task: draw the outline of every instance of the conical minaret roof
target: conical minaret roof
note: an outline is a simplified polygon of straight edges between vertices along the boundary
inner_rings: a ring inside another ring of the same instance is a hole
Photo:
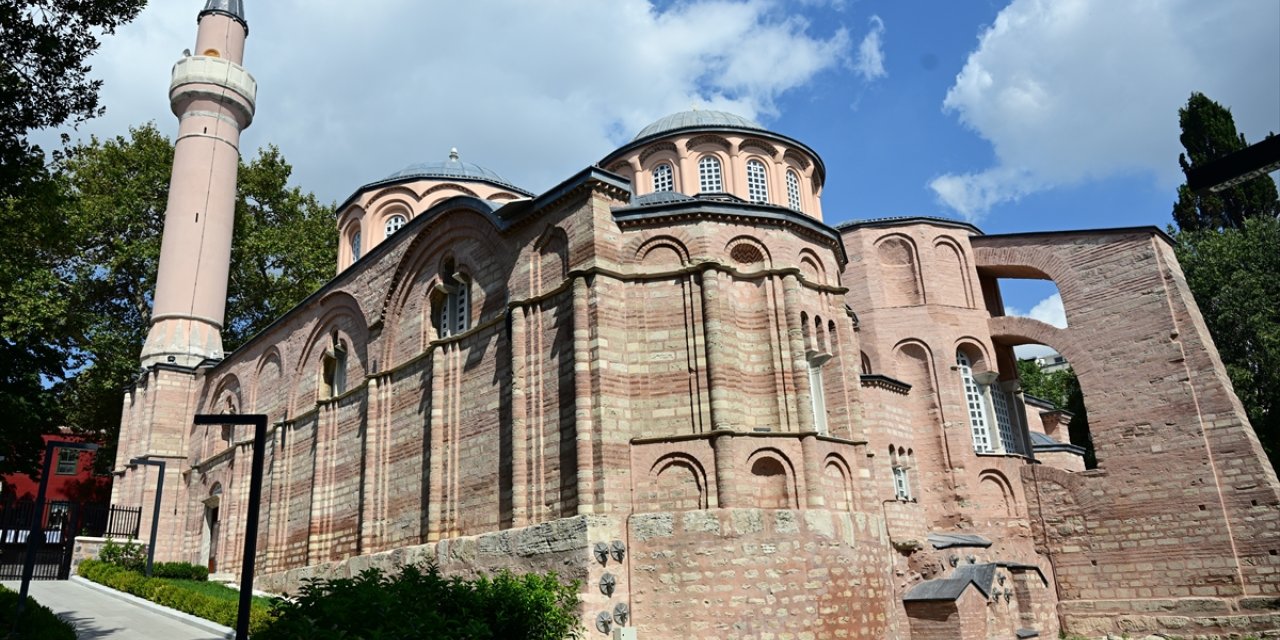
[[[200,16],[212,13],[218,13],[230,16],[243,24],[247,27],[247,23],[244,11],[243,0],[207,0],[206,7],[201,11]]]

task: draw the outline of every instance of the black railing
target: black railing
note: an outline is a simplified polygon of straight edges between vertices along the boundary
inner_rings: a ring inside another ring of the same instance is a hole
[[[94,537],[117,538],[138,538],[140,523],[141,507],[120,507],[113,505],[87,505],[82,509],[76,535]]]
[[[33,527],[43,539],[37,538],[35,579],[67,579],[75,536],[119,538],[137,538],[140,522],[141,508],[59,502],[45,504],[37,522],[35,504],[31,502],[0,503],[0,580],[20,580],[23,559],[27,548],[26,542]]]

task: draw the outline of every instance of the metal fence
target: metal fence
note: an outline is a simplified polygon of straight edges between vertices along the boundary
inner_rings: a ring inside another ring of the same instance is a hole
[[[39,537],[36,541],[36,579],[67,579],[76,536],[123,538],[136,538],[139,530],[141,507],[119,507],[112,505],[83,505],[76,503],[54,501],[45,505],[38,515],[34,502],[18,502],[0,503],[0,579],[9,580],[20,579],[28,539],[33,529]]]

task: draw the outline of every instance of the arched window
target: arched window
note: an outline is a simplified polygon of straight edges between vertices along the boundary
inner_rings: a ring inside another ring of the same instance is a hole
[[[1001,448],[1008,453],[1021,453],[1021,448],[1019,440],[1016,436],[1013,415],[1010,409],[1011,402],[1008,397],[1008,392],[997,384],[993,384],[990,389],[995,418],[1001,443]]]
[[[749,200],[754,203],[763,203],[768,202],[768,198],[767,175],[765,165],[758,160],[752,159],[747,162],[747,180]]]
[[[405,216],[399,214],[395,214],[387,218],[385,225],[385,235],[389,237],[402,228],[407,222]]]
[[[361,250],[361,233],[357,230],[353,235],[350,242],[352,258],[352,262],[358,261],[362,255]]]
[[[653,173],[653,192],[668,192],[674,190],[673,171],[671,164],[663,163],[654,168]]]
[[[346,377],[348,357],[347,347],[339,338],[336,331],[331,334],[331,343],[326,349],[322,357],[320,394],[322,399],[334,398],[346,392]]]
[[[797,173],[792,170],[788,170],[786,174],[786,181],[788,200],[788,206],[792,209],[797,211],[801,211],[800,180]]]
[[[974,378],[970,359],[965,353],[958,351],[956,355],[957,367],[959,371],[965,396],[971,429],[972,438],[975,451],[981,453],[989,453],[993,451],[987,420],[985,402],[982,392]]]
[[[470,326],[470,303],[469,294],[470,282],[460,274],[446,276],[445,281],[441,287],[445,295],[440,298],[436,310],[436,320],[438,336],[443,338],[466,331]]]
[[[704,193],[713,192],[719,192],[723,191],[723,182],[722,177],[721,164],[718,158],[714,156],[708,155],[700,159],[698,164],[699,172],[699,176],[700,192]]]

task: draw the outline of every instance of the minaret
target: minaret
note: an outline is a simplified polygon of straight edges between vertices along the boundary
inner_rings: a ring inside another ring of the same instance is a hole
[[[174,65],[170,90],[171,107],[180,122],[175,150],[150,331],[140,357],[145,368],[160,362],[193,368],[205,360],[223,358],[221,331],[224,320],[235,207],[240,132],[251,124],[255,109],[256,80],[241,66],[248,29],[241,0],[209,0],[199,15],[195,55],[186,56]]]

